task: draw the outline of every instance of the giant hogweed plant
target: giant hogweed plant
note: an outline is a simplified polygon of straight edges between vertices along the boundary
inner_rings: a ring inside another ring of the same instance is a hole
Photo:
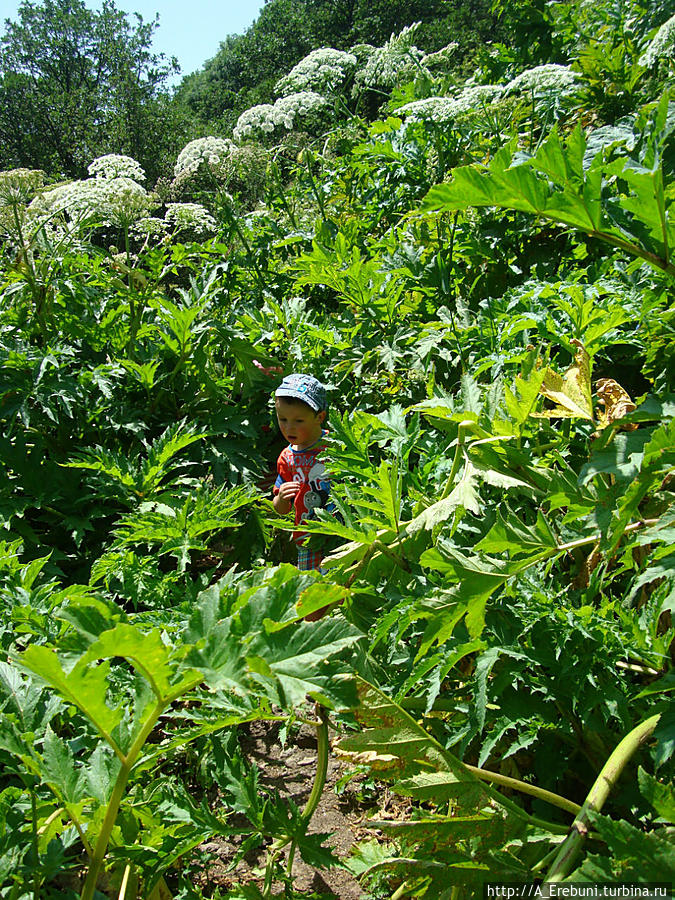
[[[672,595],[669,536],[672,521],[673,405],[647,399],[638,408],[615,382],[604,381],[592,396],[590,358],[578,342],[575,359],[565,372],[531,363],[529,372],[485,397],[468,379],[460,399],[430,398],[405,414],[401,409],[377,416],[359,412],[334,423],[331,440],[336,502],[344,521],[325,519],[306,528],[344,541],[323,563],[354,592],[348,615],[370,632],[373,652],[400,674],[387,680],[399,705],[427,713],[429,736],[447,747],[457,744],[464,759],[476,758],[479,778],[532,796],[532,774],[544,789],[579,791],[568,768],[574,759],[589,790],[608,758],[611,769],[650,734],[657,736],[656,765],[667,764],[671,725],[665,703],[652,702],[667,690],[673,632],[669,624]],[[470,858],[478,880],[500,871],[495,858],[483,859],[504,845],[471,843],[472,831],[453,821],[452,838],[436,833],[430,821],[417,849],[437,858],[440,846],[458,848],[456,880]],[[551,878],[568,877],[572,865],[554,860],[555,828],[529,861],[513,862],[513,878],[550,870]],[[374,720],[374,737],[361,736],[353,760],[386,772],[391,762],[391,734],[383,738]],[[419,887],[432,893],[447,875],[444,862],[433,879],[425,881],[427,861],[421,862]],[[578,827],[601,807],[592,788]],[[547,424],[554,417],[580,424],[566,433]],[[588,669],[589,682],[578,682],[570,672]],[[440,431],[435,435],[421,425],[420,415]],[[406,867],[404,861],[387,863],[392,871]],[[664,675],[662,687],[644,687]],[[534,793],[539,811],[547,799]],[[635,726],[641,714],[649,725]],[[624,678],[617,690],[616,672]]]
[[[207,735],[215,703],[229,714],[241,687],[260,715],[277,672],[267,651],[228,657],[233,665],[203,703],[203,684],[173,695],[195,665],[183,614],[220,564],[250,562],[265,537],[253,493],[206,484],[196,471],[143,468],[165,423],[187,417],[211,436],[184,449],[224,485],[255,479],[268,438],[261,430],[271,383],[261,367],[308,368],[330,381],[353,415],[332,417],[332,463],[342,521],[327,518],[311,528],[333,542],[328,577],[313,585],[315,607],[341,602],[381,664],[360,684],[362,733],[343,747],[355,762],[390,774],[421,818],[392,827],[390,845],[363,849],[357,866],[398,879],[394,894],[438,896],[462,876],[477,883],[490,872],[600,879],[638,869],[638,855],[668,871],[661,819],[673,821],[667,778],[673,725],[663,699],[670,688],[672,403],[649,397],[634,409],[616,384],[590,385],[618,357],[614,342],[623,340],[652,354],[644,373],[668,388],[669,321],[661,315],[669,279],[668,117],[663,107],[563,144],[555,133],[528,157],[509,146],[484,166],[455,170],[455,180],[429,194],[428,213],[407,221],[410,206],[450,162],[484,158],[518,122],[506,105],[480,142],[470,128],[448,137],[442,161],[420,127],[403,130],[399,119],[375,124],[369,139],[323,167],[303,153],[299,187],[273,186],[291,227],[273,209],[243,219],[227,207],[220,243],[137,245],[138,259],[105,257],[84,249],[65,258],[43,352],[24,345],[20,303],[4,310],[10,331],[3,350],[3,515],[8,538],[23,537],[26,555],[1,586],[12,616],[2,624],[2,648],[49,669],[57,694],[72,675],[92,675],[103,703],[122,717],[111,732],[128,770],[121,786],[122,759],[73,697],[59,706],[8,667],[6,717],[28,737],[5,752],[11,782],[2,797],[2,879],[8,894],[49,892],[57,870],[83,871],[80,855],[101,859],[103,824],[112,822],[99,889],[117,896],[165,889],[159,876],[198,837],[222,832],[224,815],[197,805],[169,775],[188,745],[212,740],[213,772],[229,807],[248,818],[250,841],[297,839],[308,858],[319,858],[302,833],[308,815],[258,797],[254,780],[223,737]],[[257,592],[296,598],[306,586],[287,575],[270,588],[263,570],[241,587],[221,587],[220,618],[241,643],[306,631],[269,610],[263,625],[243,613]],[[132,616],[93,597],[91,587],[52,588],[39,574],[76,561],[86,580],[144,612]],[[611,784],[633,748],[649,740],[653,749],[638,780],[627,778],[613,787],[604,818],[599,783]],[[80,474],[91,493],[85,500],[115,513],[97,545],[79,493]],[[625,249],[646,265],[614,263],[617,288],[606,286],[608,262],[597,247]],[[280,868],[280,846],[273,846],[263,890],[269,895]],[[474,201],[510,210],[506,215],[461,216]],[[580,869],[569,875],[588,824],[594,842]],[[303,671],[322,674],[322,647],[302,657]],[[142,748],[136,741],[156,710],[162,716]],[[358,407],[400,404],[375,417]],[[82,468],[58,465],[72,458],[74,436]],[[495,385],[486,392],[475,383],[489,370]],[[531,229],[531,212],[541,214],[547,228]],[[564,840],[570,816],[579,816],[571,841]],[[157,676],[139,655],[159,662]],[[531,283],[518,281],[525,260]],[[30,694],[21,714],[13,701]]]
[[[590,361],[581,341],[587,329],[597,351],[602,348],[604,329],[582,314],[575,337],[566,341],[576,358],[564,373],[531,360],[514,387],[507,387],[501,403],[492,391],[487,420],[445,398],[431,399],[416,409],[451,432],[456,448],[446,483],[437,476],[421,497],[408,459],[417,442],[415,460],[435,462],[433,450],[413,436],[420,425],[414,419],[401,444],[383,418],[359,414],[332,427],[339,451],[333,460],[341,522],[323,521],[307,530],[332,534],[348,541],[326,560],[340,578],[370,594],[377,583],[403,584],[402,600],[374,627],[375,643],[391,639],[391,627],[420,649],[401,688],[401,698],[426,683],[425,710],[449,713],[466,753],[489,726],[479,757],[485,763],[517,722],[531,726],[512,743],[508,756],[536,744],[542,710],[512,715],[522,701],[503,692],[519,658],[529,659],[536,648],[495,642],[493,616],[505,608],[499,596],[514,598],[532,576],[549,590],[551,573],[568,582],[597,632],[597,639],[576,612],[568,621],[600,647],[613,629],[618,641],[603,666],[619,667],[631,680],[622,701],[605,675],[600,720],[591,725],[597,697],[573,696],[567,714],[568,737],[598,774],[561,849],[549,846],[531,865],[527,874],[542,872],[551,882],[572,876],[589,822],[597,822],[610,854],[589,857],[577,872],[610,878],[627,869],[642,878],[652,877],[654,861],[667,876],[673,861],[662,839],[597,815],[630,755],[653,734],[657,739],[654,761],[660,767],[669,760],[672,725],[664,703],[649,708],[653,698],[667,692],[672,634],[669,625],[672,591],[668,544],[672,514],[672,404],[649,398],[637,408],[619,385],[609,379],[601,383],[593,400]],[[657,141],[647,140],[640,168],[625,159],[610,160],[611,175],[620,173],[638,198],[619,192],[616,202],[600,190],[604,152],[583,175],[580,131],[569,145],[574,155],[568,158],[554,134],[537,155],[538,176],[526,166],[517,172],[496,161],[488,178],[490,203],[529,209],[590,233],[670,273],[667,202],[661,190],[660,148],[664,141],[665,108],[662,103],[655,118]],[[396,895],[437,889],[429,860],[449,845],[431,826],[431,841],[419,838],[411,843],[420,854],[419,879],[403,883]],[[502,503],[494,515],[484,503],[494,487],[520,495],[522,518]],[[657,812],[669,807],[659,782],[642,775],[641,791]],[[458,670],[471,689],[448,701],[442,691]],[[466,830],[460,828],[458,865],[476,861]],[[379,731],[358,761],[379,766]],[[507,711],[501,721],[490,720],[488,697],[498,698]],[[636,726],[634,700],[640,699],[645,722]],[[568,421],[562,431],[544,425],[551,417]],[[652,689],[644,683],[665,673],[667,677]],[[521,506],[524,490],[538,501]],[[630,609],[635,604],[640,611],[637,630]],[[571,631],[558,652],[570,652]],[[448,459],[447,447],[435,448],[441,461]],[[652,861],[646,868],[637,861],[642,852]],[[476,193],[465,194],[465,205],[475,203]],[[409,853],[402,855],[400,866],[410,867]],[[407,655],[396,643],[399,665]],[[427,531],[423,549],[415,535]],[[390,764],[392,753],[384,753],[383,767]],[[396,452],[376,450],[391,443]],[[430,603],[428,579],[436,590]],[[542,175],[559,180],[553,188]],[[480,526],[471,513],[485,516]],[[448,880],[442,863],[437,874]]]
[[[319,836],[304,835],[326,778],[327,727],[324,713],[316,723],[319,750],[315,788],[304,811],[259,796],[254,772],[247,775],[228,735],[236,724],[258,719],[279,720],[300,715],[308,697],[326,708],[345,709],[353,704],[354,688],[348,661],[358,657],[359,632],[338,618],[311,624],[302,619],[330,599],[338,601],[347,593],[338,586],[323,585],[314,573],[299,575],[293,566],[285,566],[249,576],[230,575],[201,595],[187,621],[182,613],[164,621],[162,629],[127,615],[115,605],[92,596],[73,598],[54,609],[60,632],[55,643],[34,644],[0,664],[1,701],[0,744],[8,778],[1,796],[5,805],[13,804],[13,830],[0,836],[1,864],[15,894],[36,898],[55,889],[75,897],[74,885],[84,900],[103,895],[127,898],[170,896],[163,877],[172,865],[209,837],[241,836],[243,853],[265,840],[274,839],[262,895],[268,897],[277,875],[289,881],[295,849],[313,861],[332,861]],[[200,807],[170,774],[171,764],[191,742],[213,735],[215,767],[226,802],[249,818],[249,826],[228,822],[229,810]],[[292,848],[288,873],[280,869],[281,849]]]

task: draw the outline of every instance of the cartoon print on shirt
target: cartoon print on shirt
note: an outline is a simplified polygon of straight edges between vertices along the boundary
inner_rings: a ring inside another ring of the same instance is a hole
[[[300,485],[293,502],[295,510],[295,525],[299,530],[302,522],[316,518],[316,509],[324,508],[331,512],[333,505],[330,498],[330,477],[323,462],[317,460],[317,454],[324,449],[320,444],[304,451],[294,451],[290,446],[283,450],[279,457],[277,464],[278,475],[275,487],[275,493],[284,482],[293,481]],[[295,541],[302,541],[307,535],[296,529],[292,534]]]
[[[299,522],[302,522],[315,517],[314,510],[318,508],[324,508],[327,503],[329,495],[329,483],[325,467],[322,462],[316,461],[307,474],[307,482],[309,486],[308,490],[304,492],[302,498],[305,509],[301,514]]]

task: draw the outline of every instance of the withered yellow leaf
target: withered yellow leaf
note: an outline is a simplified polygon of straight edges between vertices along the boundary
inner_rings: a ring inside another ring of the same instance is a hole
[[[575,348],[575,358],[573,363],[562,375],[547,367],[540,393],[557,405],[551,409],[546,409],[533,415],[541,417],[571,417],[582,418],[593,421],[593,413],[591,389],[591,369],[589,355],[580,341],[573,339],[572,343]]]
[[[622,418],[637,408],[627,392],[612,378],[602,378],[597,382],[596,389],[598,400],[604,407],[598,417],[599,426],[603,428]],[[638,426],[634,423],[625,423],[626,430],[635,430]]]

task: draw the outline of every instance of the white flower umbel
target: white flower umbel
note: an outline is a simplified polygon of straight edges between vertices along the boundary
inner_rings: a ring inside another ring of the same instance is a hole
[[[127,178],[139,183],[145,180],[145,172],[138,162],[132,158],[128,156],[116,154],[108,154],[94,160],[88,167],[88,172],[90,176],[102,179],[113,179],[121,177]]]
[[[301,91],[279,99],[273,104],[264,104],[256,106],[242,113],[233,132],[234,139],[238,141],[272,134],[277,128],[282,127],[289,131],[294,128],[296,118],[303,118],[315,113],[327,106],[327,100],[322,96],[312,91]]]
[[[29,207],[33,215],[44,220],[64,215],[73,221],[91,220],[91,224],[126,227],[139,218],[145,216],[154,204],[154,198],[137,182],[127,177],[96,178],[68,183],[38,195]]]
[[[233,136],[236,141],[241,141],[249,138],[253,138],[262,134],[270,134],[274,131],[273,110],[272,104],[261,104],[250,108],[241,114],[233,131]]]
[[[171,203],[167,205],[165,220],[177,230],[190,230],[198,232],[214,232],[217,226],[215,219],[210,214],[205,207],[197,203]]]
[[[410,122],[422,121],[437,124],[447,124],[474,112],[479,112],[485,108],[502,94],[503,88],[496,85],[475,85],[465,88],[457,97],[432,97],[409,103],[397,109],[395,114],[405,118]]]
[[[413,42],[415,33],[420,23],[418,22],[406,27],[397,35],[393,34],[388,42],[382,47],[376,49],[369,58],[364,68],[359,71],[356,76],[356,87],[375,88],[391,88],[414,77],[416,73],[425,72],[429,75],[428,70],[422,68],[422,60],[425,54],[414,46]]]
[[[97,196],[99,201],[98,211],[102,222],[121,227],[127,227],[134,222],[147,215],[155,203],[154,198],[140,184],[128,177],[117,177],[103,180],[99,184],[99,191]]]
[[[75,181],[55,187],[36,196],[29,207],[34,215],[46,218],[60,214],[67,214],[70,218],[91,217],[95,216],[100,208],[103,198],[103,193],[101,189],[103,182],[96,179],[81,181]]]
[[[234,144],[230,140],[211,136],[196,139],[187,144],[180,153],[174,168],[174,174],[177,178],[182,179],[197,173],[201,169],[210,171],[216,178],[220,178],[225,168],[225,164],[234,149]]]
[[[422,66],[426,67],[431,70],[443,70],[447,69],[452,60],[459,45],[457,42],[452,42],[434,53],[426,54],[421,61]]]
[[[289,130],[293,129],[295,117],[303,118],[320,110],[327,105],[327,101],[324,97],[313,91],[300,91],[278,99],[274,105],[274,119],[276,125],[282,125]]]
[[[0,173],[0,227],[3,231],[15,229],[19,220],[18,216],[22,217],[25,209],[44,184],[45,173],[38,169],[10,169]]]
[[[100,188],[101,182],[95,179],[90,179],[85,181],[75,181],[60,185],[38,194],[27,207],[25,213],[25,240],[30,242],[42,231],[49,239],[60,240],[67,236],[74,241],[81,230],[102,223],[101,209],[103,202],[103,195]]]
[[[26,237],[26,232],[30,230],[26,218],[26,208],[39,190],[43,187],[44,179],[44,171],[24,168],[0,171],[0,233],[11,236],[13,242],[23,242]]]
[[[675,58],[675,14],[661,26],[652,40],[649,44],[644,54],[639,61],[640,65],[651,68],[662,58]]]
[[[0,207],[14,206],[18,204],[27,205],[44,185],[44,171],[24,168],[17,168],[10,170],[0,171]]]
[[[562,95],[571,92],[577,85],[577,79],[575,74],[569,67],[555,64],[545,64],[526,70],[510,81],[504,88],[505,95],[520,93],[532,93],[536,96],[542,96],[548,94]]]
[[[168,232],[169,224],[165,219],[151,216],[145,216],[134,223],[130,231],[136,238],[143,239],[151,237],[162,237]]]
[[[320,48],[312,51],[302,60],[285,76],[278,81],[275,87],[275,92],[283,97],[303,91],[312,91],[325,96],[336,92],[350,75],[354,74],[357,64],[357,58],[353,54],[331,48]]]

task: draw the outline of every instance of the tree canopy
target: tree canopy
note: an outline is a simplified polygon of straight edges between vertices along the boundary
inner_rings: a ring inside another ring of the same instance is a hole
[[[167,93],[161,90],[168,76],[177,69],[177,62],[151,52],[152,37],[159,21],[146,22],[136,13],[134,22],[115,7],[113,0],[105,0],[100,11],[89,10],[82,0],[44,0],[43,4],[26,0],[19,6],[17,22],[7,20],[0,44],[0,162],[3,166],[22,165],[70,176],[82,176],[91,157],[110,151],[131,153],[152,171],[160,136],[158,130],[167,128]]]

